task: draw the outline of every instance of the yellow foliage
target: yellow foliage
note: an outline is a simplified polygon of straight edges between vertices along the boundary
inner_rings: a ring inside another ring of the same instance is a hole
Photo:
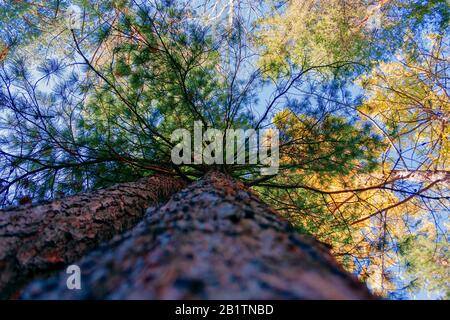
[[[450,170],[450,128],[449,124],[450,118],[450,93],[446,84],[450,65],[450,58],[447,54],[450,46],[438,37],[432,35],[430,52],[424,51],[418,52],[418,57],[414,54],[398,54],[398,61],[386,63],[382,63],[367,76],[361,78],[360,83],[368,94],[368,98],[360,109],[381,122],[387,129],[392,138],[402,145],[412,145],[417,155],[424,157],[424,165],[433,169]]]

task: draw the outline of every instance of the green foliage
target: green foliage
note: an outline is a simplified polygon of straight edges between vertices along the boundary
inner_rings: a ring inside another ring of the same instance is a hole
[[[315,66],[323,66],[323,71],[343,75],[361,72],[362,67],[372,67],[377,60],[389,59],[404,42],[404,37],[409,33],[420,34],[426,25],[429,29],[443,31],[448,27],[449,15],[449,3],[445,0],[415,1],[404,1],[400,0],[388,1],[341,0],[323,1],[312,0],[304,1],[290,0],[283,11],[261,20],[260,29],[256,36],[257,41],[263,48],[260,64],[265,68],[270,75],[280,74],[285,75],[291,72],[290,64],[300,69],[306,69]],[[347,62],[355,62],[343,68],[329,68]]]
[[[422,293],[427,292],[428,295],[433,294],[440,298],[446,299],[450,299],[450,278],[449,263],[450,255],[448,245],[448,239],[442,238],[437,241],[433,241],[427,237],[418,235],[420,236],[411,236],[407,238],[400,244],[400,248],[405,265],[407,266],[404,277],[408,279],[409,283],[406,289],[416,295],[422,291]]]

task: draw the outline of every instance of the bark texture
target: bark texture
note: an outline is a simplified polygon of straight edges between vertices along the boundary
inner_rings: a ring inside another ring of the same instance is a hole
[[[5,298],[10,296],[27,280],[33,276],[48,272],[59,268],[80,258],[90,250],[103,241],[111,239],[116,234],[124,232],[141,220],[148,207],[168,198],[172,194],[180,189],[185,185],[182,181],[168,176],[157,175],[143,178],[133,183],[118,184],[109,188],[65,198],[48,203],[33,206],[29,205],[0,211],[0,298]]]
[[[76,263],[82,270],[81,290],[68,290],[66,285],[67,275],[64,270],[49,278],[32,282],[21,294],[23,299],[268,299],[368,299],[373,298],[366,287],[338,265],[325,247],[311,237],[299,234],[272,209],[265,204],[241,184],[220,173],[213,172],[173,196],[162,206],[149,209],[142,222],[128,232],[104,244]]]

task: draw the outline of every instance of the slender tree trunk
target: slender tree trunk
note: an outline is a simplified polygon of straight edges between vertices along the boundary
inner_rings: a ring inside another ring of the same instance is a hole
[[[26,206],[0,211],[0,297],[4,298],[9,296],[17,290],[19,286],[31,277],[57,269],[80,258],[98,244],[112,237],[129,229],[142,219],[146,208],[168,198],[173,193],[181,189],[185,184],[181,181],[168,176],[157,175],[143,178],[134,183],[128,183],[118,184],[109,188],[56,200],[50,203],[32,206]]]
[[[434,182],[438,180],[444,185],[450,185],[450,171],[446,170],[409,170],[411,171],[405,170],[393,170],[390,177],[392,179],[401,179],[412,182],[421,183],[430,183]]]
[[[22,298],[83,299],[255,299],[283,298],[302,299],[368,299],[373,298],[366,287],[337,264],[324,246],[312,238],[298,233],[273,210],[261,201],[241,183],[232,180],[224,174],[213,172],[176,194],[164,206],[149,208],[143,221],[130,231],[103,245],[76,263],[81,269],[81,290],[68,290],[66,284],[68,275],[63,271],[49,278],[33,281],[22,293]]]

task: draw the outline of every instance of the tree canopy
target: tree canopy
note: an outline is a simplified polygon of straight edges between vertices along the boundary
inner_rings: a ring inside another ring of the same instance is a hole
[[[318,1],[233,0],[229,1],[61,0],[35,2],[25,0],[0,2],[0,201],[2,207],[39,202],[129,181],[160,172],[195,181],[213,168],[223,171],[251,187],[301,232],[311,234],[332,248],[332,252],[346,267],[368,283],[374,292],[395,298],[423,296],[449,298],[448,234],[450,171],[450,77],[450,8],[447,0],[410,1],[396,0]],[[280,144],[280,167],[276,175],[261,175],[260,164],[176,164],[171,161],[172,131],[181,128],[193,132],[196,121],[206,129],[278,129]]]

